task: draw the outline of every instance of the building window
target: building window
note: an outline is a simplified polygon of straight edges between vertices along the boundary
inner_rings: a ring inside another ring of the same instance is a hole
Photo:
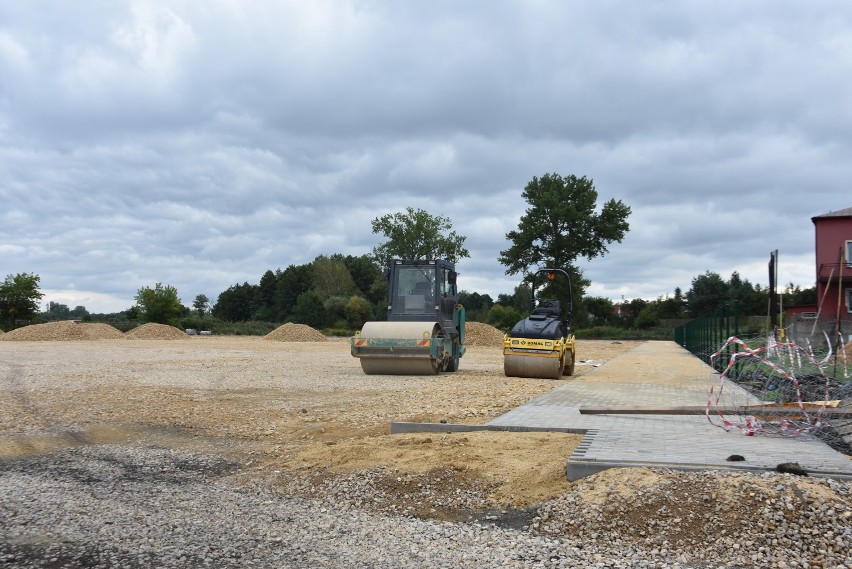
[[[846,300],[846,305],[847,311],[848,313],[852,313],[852,288],[847,288],[845,292]]]
[[[852,266],[852,240],[847,240],[845,243],[845,262],[847,266]]]

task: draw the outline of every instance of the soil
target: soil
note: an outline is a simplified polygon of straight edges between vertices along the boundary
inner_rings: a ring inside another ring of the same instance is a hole
[[[478,432],[430,435],[389,435],[390,421],[483,423],[572,378],[554,381],[505,377],[502,372],[502,352],[499,347],[469,346],[458,372],[424,377],[366,376],[349,353],[348,340],[303,341],[304,329],[291,341],[271,341],[264,337],[175,336],[165,329],[166,341],[151,333],[143,343],[123,340],[0,342],[0,458],[38,454],[72,446],[127,443],[186,448],[238,459],[247,465],[238,478],[249,485],[284,472],[321,472],[324,478],[379,468],[423,478],[442,470],[452,472],[435,491],[453,492],[465,485],[489,488],[488,507],[524,507],[557,496],[567,488],[565,461],[581,438],[575,434]],[[578,340],[576,377],[636,346],[636,342]]]

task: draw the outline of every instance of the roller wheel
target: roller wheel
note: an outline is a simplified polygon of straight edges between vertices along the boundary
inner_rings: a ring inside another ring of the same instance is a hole
[[[560,363],[558,358],[533,357],[529,356],[504,355],[504,375],[511,377],[518,377],[548,379],[558,379],[563,375],[564,367]]]
[[[449,372],[453,372],[458,371],[459,367],[460,357],[457,355],[453,355],[450,359],[449,357],[444,367],[444,371]]]
[[[563,376],[573,376],[574,372],[575,364],[575,355],[572,349],[566,355],[566,362],[565,366],[563,370]]]

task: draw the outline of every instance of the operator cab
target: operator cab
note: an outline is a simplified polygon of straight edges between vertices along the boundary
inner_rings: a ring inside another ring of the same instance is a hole
[[[388,275],[389,299],[388,320],[397,321],[419,321],[425,319],[435,319],[448,325],[454,321],[457,296],[456,280],[457,275],[451,262],[440,260],[393,260]]]

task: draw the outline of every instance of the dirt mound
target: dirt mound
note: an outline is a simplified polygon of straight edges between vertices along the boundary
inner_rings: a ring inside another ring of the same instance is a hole
[[[109,324],[103,323],[82,323],[77,325],[83,327],[86,334],[91,340],[104,339],[125,339],[124,333]]]
[[[502,331],[488,324],[471,321],[465,323],[465,346],[480,346],[501,347],[503,342],[504,334]]]
[[[309,326],[303,324],[287,323],[266,334],[265,338],[271,340],[293,342],[307,342],[326,341],[327,339],[321,332]]]
[[[32,325],[16,329],[2,335],[0,339],[11,341],[77,341],[111,339],[120,339],[124,337],[120,331],[110,325],[102,323],[77,323],[73,321],[58,321]]]
[[[147,323],[130,330],[125,333],[125,337],[133,339],[169,340],[184,339],[188,337],[185,332],[175,327],[168,325],[156,323]]]

